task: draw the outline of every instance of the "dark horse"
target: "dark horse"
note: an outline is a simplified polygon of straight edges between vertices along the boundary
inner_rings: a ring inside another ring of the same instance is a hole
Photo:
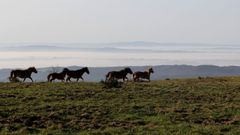
[[[142,78],[143,79],[147,79],[150,83],[150,77],[151,73],[154,73],[153,68],[150,68],[144,72],[139,72],[141,71],[136,72],[133,74],[133,78],[134,82],[137,81],[138,81]]]
[[[119,79],[123,79],[124,82],[126,78],[128,81],[128,78],[126,77],[128,73],[131,74],[133,73],[131,69],[128,67],[126,68],[125,68],[122,70],[118,71],[114,71],[108,72],[108,74],[106,76],[106,80],[104,81],[108,81],[116,79],[118,80]]]
[[[84,82],[84,80],[82,76],[85,72],[88,74],[90,73],[88,69],[88,67],[84,67],[84,68],[78,70],[72,71],[74,70],[70,70],[67,72],[67,76],[68,76],[66,80],[67,81],[72,81],[69,79],[73,78],[78,80],[77,81],[81,78]]]
[[[23,82],[27,79],[26,78],[32,79],[31,80],[33,83],[33,79],[31,77],[32,72],[37,73],[38,73],[35,67],[29,67],[28,69],[24,70],[12,70],[10,75],[10,79],[13,79],[19,77],[19,78],[23,78],[24,79]]]
[[[65,77],[67,73],[69,70],[66,68],[64,68],[62,72],[58,73],[55,72],[50,74],[47,76],[48,82],[51,82],[56,79],[61,80],[63,82],[65,79]]]

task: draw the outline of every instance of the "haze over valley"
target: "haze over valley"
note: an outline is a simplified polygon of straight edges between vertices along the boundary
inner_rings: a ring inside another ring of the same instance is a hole
[[[89,44],[85,43],[80,44],[75,43],[69,44],[58,43],[40,44],[35,43],[9,44],[1,44],[0,49],[0,55],[1,53],[0,62],[0,68],[22,68],[31,66],[42,67],[69,66],[80,66],[101,67],[124,66],[135,66],[158,65],[214,65],[223,66],[240,65],[240,49],[239,45],[223,44],[187,44],[167,43],[145,42],[120,42],[118,43],[93,43]]]

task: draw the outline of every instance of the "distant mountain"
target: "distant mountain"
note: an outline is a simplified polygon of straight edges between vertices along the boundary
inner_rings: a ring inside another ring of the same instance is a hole
[[[57,51],[70,50],[68,51],[72,50],[75,50],[76,48],[63,47],[59,46],[45,45],[24,45],[22,46],[18,46],[2,47],[0,48],[2,52],[3,51]]]
[[[170,50],[162,49],[157,49],[153,47],[156,45],[160,45],[156,43],[148,43],[150,44],[144,43],[138,44],[138,46],[133,43],[113,43],[115,44],[110,44],[100,45],[96,47],[89,46],[89,47],[82,45],[84,46],[71,46],[65,47],[61,46],[45,45],[26,45],[20,46],[0,47],[0,51],[20,51],[18,52],[27,51],[27,52],[30,51],[39,52],[44,51],[57,52],[61,51],[82,52],[116,52],[127,53],[131,52],[138,53],[152,53],[171,52],[185,53],[192,52],[197,52],[199,51],[188,50],[168,49]]]
[[[239,45],[235,44],[214,44],[186,43],[162,43],[154,42],[138,41],[135,41],[131,42],[123,42],[103,43],[24,43],[6,44],[0,43],[0,49],[5,51],[6,50],[56,50],[71,50],[88,49],[92,49],[96,48],[100,49],[109,48],[118,48],[124,49],[122,48],[128,49],[126,48],[137,49],[142,48],[150,50],[153,48],[156,48],[152,50],[155,50],[157,48],[175,50],[182,50],[181,48],[191,48],[204,48],[217,50],[219,49],[223,50],[224,49],[240,49]]]
[[[183,65],[161,65],[159,66],[154,66],[153,68],[155,72],[154,73],[151,78],[153,79],[151,80],[157,80],[169,78],[195,78],[201,76],[201,77],[205,77],[210,76],[208,77],[223,76],[240,76],[240,67],[238,66],[229,66],[223,67],[208,65],[195,66]],[[110,71],[123,69],[125,67],[91,67],[89,69],[90,71],[90,75],[84,74],[85,81],[96,82],[105,79],[105,75]],[[38,74],[33,74],[33,76],[34,80],[39,81],[46,81],[47,76],[50,72],[55,71],[59,72],[64,68],[62,67],[48,67],[46,68],[39,68],[38,70]],[[11,69],[0,69],[0,82],[4,82],[8,81],[8,79]],[[133,66],[135,67],[131,67],[133,71],[143,71],[149,67],[147,66]],[[74,70],[82,67],[76,66],[71,66],[67,68]],[[130,75],[129,78],[133,78]]]

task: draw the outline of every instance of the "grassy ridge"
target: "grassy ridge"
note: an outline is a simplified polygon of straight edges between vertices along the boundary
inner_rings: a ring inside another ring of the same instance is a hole
[[[224,78],[192,79],[161,81],[156,81],[149,83],[125,83],[122,88],[104,89],[101,83],[37,83],[33,84],[7,83],[0,83],[0,134],[95,134],[165,134],[240,134],[240,78],[236,77],[226,77]]]

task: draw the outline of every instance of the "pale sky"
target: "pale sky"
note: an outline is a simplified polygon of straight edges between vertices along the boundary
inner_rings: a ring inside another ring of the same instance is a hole
[[[205,43],[240,44],[240,0],[0,0],[0,43],[17,42],[62,42],[66,43],[79,42],[109,42],[132,41],[144,41],[180,43]]]

